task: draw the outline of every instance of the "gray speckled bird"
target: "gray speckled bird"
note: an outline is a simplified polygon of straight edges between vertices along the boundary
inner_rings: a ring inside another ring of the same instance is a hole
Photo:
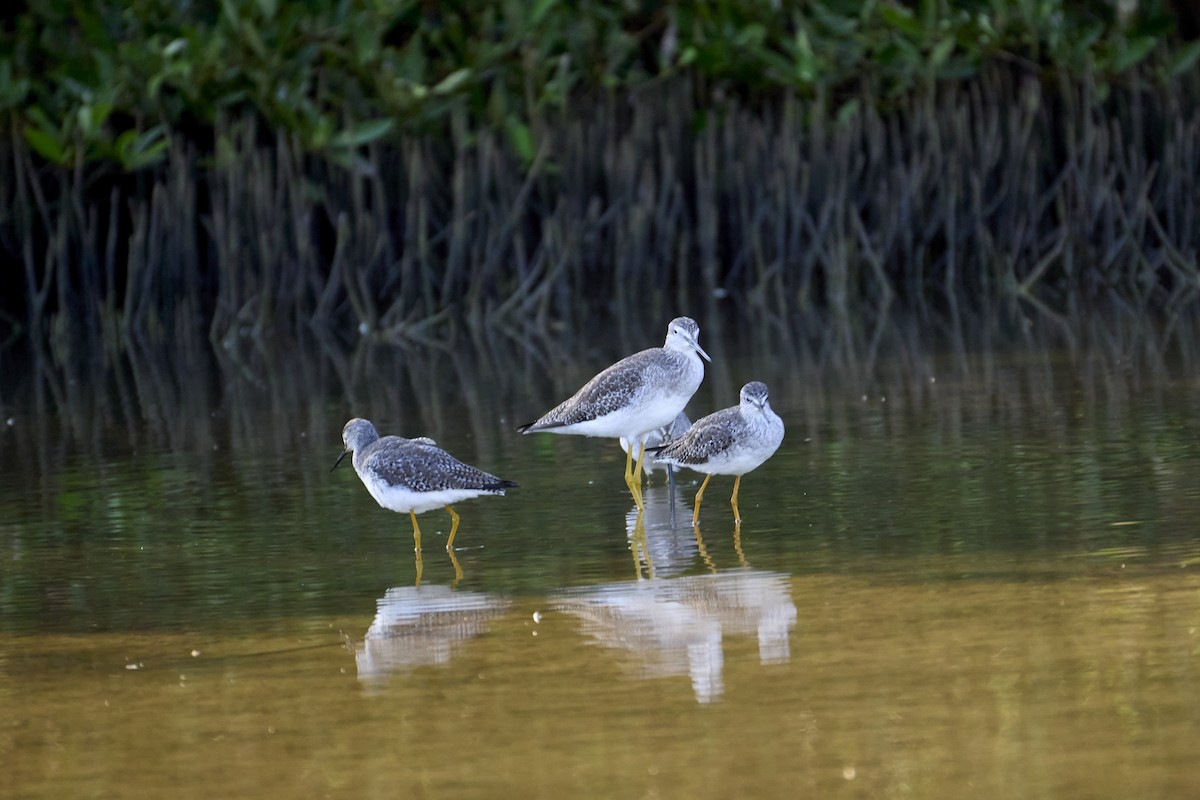
[[[756,381],[745,384],[741,389],[739,405],[721,410],[700,419],[681,437],[651,450],[657,461],[688,468],[707,475],[696,495],[693,522],[697,522],[703,494],[713,474],[736,475],[731,502],[736,524],[741,522],[737,501],[741,476],[757,468],[777,450],[784,436],[783,420],[769,406],[767,385]]]
[[[699,326],[689,317],[679,317],[669,323],[664,344],[661,348],[651,348],[626,357],[596,375],[571,397],[552,409],[536,421],[517,428],[524,433],[545,432],[625,439],[638,445],[639,455],[636,474],[632,468],[632,447],[627,451],[625,481],[639,508],[643,507],[640,482],[644,451],[640,446],[648,432],[671,424],[703,381],[704,368],[700,358],[712,361],[698,343]]]
[[[656,429],[646,434],[643,444],[646,448],[651,449],[683,435],[691,427],[691,422],[686,413],[681,411],[670,425]],[[643,469],[648,476],[657,469],[662,469],[670,474],[674,471],[671,465],[663,463],[657,463],[652,458],[644,460]],[[623,451],[628,452],[631,446],[630,442],[622,436],[619,441]]]
[[[338,466],[347,453],[353,452],[352,465],[368,491],[381,507],[398,512],[409,512],[412,523],[416,551],[421,551],[421,539],[416,514],[443,506],[452,517],[452,527],[445,547],[450,551],[461,518],[449,504],[486,494],[504,495],[506,489],[518,487],[516,483],[498,478],[460,461],[436,446],[433,440],[426,437],[410,439],[397,436],[380,437],[372,423],[365,419],[355,418],[347,421],[342,433],[344,448],[331,470]]]

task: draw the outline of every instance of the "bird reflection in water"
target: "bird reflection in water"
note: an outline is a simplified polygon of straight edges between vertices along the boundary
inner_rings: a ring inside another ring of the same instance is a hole
[[[643,487],[644,512],[640,513],[635,505],[626,515],[626,531],[634,557],[636,574],[651,578],[679,574],[692,566],[697,552],[697,540],[690,523],[691,510],[680,493],[670,487]]]
[[[459,591],[444,585],[428,584],[390,589],[378,600],[376,615],[355,653],[359,681],[376,682],[395,672],[407,672],[421,666],[447,664],[461,645],[484,632],[490,622],[503,614],[512,605],[507,598],[488,593]]]
[[[457,587],[458,582],[462,580],[464,574],[461,566],[453,550],[447,550],[447,554],[454,570],[454,578],[450,584],[451,588]],[[415,586],[420,587],[423,575],[423,561],[421,551],[416,551],[415,556]]]
[[[557,597],[555,608],[580,620],[582,630],[599,645],[637,655],[636,668],[640,678],[689,676],[697,702],[708,703],[721,698],[724,692],[723,671],[724,663],[723,640],[725,636],[757,636],[760,664],[786,663],[790,658],[789,636],[797,621],[797,610],[791,598],[788,575],[748,568],[735,535],[735,544],[742,567],[718,573],[688,515],[682,516],[688,537],[675,538],[676,529],[653,516],[650,489],[645,490],[646,515],[636,514],[629,535],[637,566],[637,580],[564,591]],[[698,552],[713,573],[665,578],[668,571],[679,572],[693,562]]]

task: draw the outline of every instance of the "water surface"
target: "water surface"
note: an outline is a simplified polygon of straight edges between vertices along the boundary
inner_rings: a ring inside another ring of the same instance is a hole
[[[697,530],[690,526],[694,476],[684,473],[673,497],[659,474],[646,490],[647,514],[638,517],[622,482],[623,454],[614,442],[514,433],[619,353],[651,342],[536,356],[498,344],[491,354],[374,347],[353,354],[215,361],[197,383],[150,359],[115,367],[99,383],[24,379],[5,397],[0,452],[0,789],[6,797],[785,796],[924,797],[1184,797],[1194,790],[1200,727],[1200,376],[1189,359],[1166,354],[1154,369],[1118,366],[1122,354],[1086,345],[1070,353],[1025,346],[982,352],[885,347],[867,369],[832,368],[711,334],[702,340],[716,362],[688,411],[694,417],[735,401],[741,382],[765,379],[789,432],[777,456],[742,481],[740,528],[729,513],[730,479],[712,479]],[[380,510],[346,467],[329,474],[348,416],[370,416],[384,432],[431,436],[461,458],[523,485],[507,497],[464,502],[454,560],[441,550],[450,520],[438,510],[420,517],[428,550],[416,561],[407,517]]]

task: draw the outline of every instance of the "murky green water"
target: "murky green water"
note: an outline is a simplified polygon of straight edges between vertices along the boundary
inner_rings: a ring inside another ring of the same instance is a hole
[[[701,339],[717,361],[689,410],[695,416],[731,403],[744,380],[764,378],[789,432],[777,456],[742,482],[740,531],[728,510],[730,479],[713,478],[697,532],[690,527],[691,475],[673,500],[659,475],[639,521],[621,479],[623,455],[614,442],[513,433],[609,360],[609,352],[576,352],[574,367],[497,344],[491,355],[381,349],[352,356],[275,354],[218,363],[196,380],[149,358],[104,372],[101,381],[21,379],[4,396],[0,475],[0,793],[7,797],[771,797],[1186,797],[1195,791],[1200,740],[1200,373],[1190,361],[1165,357],[1153,370],[1108,350],[1055,354],[1033,349],[943,357],[898,345],[864,369],[834,368],[755,346],[725,347],[711,330]],[[431,436],[464,459],[523,485],[507,497],[464,502],[455,564],[440,548],[449,518],[435,511],[421,517],[428,550],[416,564],[407,517],[378,509],[349,468],[329,474],[343,421],[353,414],[374,418],[382,431]],[[611,342],[615,353],[646,343]]]

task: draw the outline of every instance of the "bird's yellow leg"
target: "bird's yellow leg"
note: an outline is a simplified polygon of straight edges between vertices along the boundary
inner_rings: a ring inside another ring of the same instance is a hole
[[[416,571],[415,586],[419,587],[421,582],[423,567],[422,557],[419,549],[416,553],[415,559]]]
[[[452,519],[452,527],[447,542],[446,547],[447,551],[451,551],[453,542],[460,522],[460,517],[451,506],[447,505],[445,509],[450,515]]]
[[[641,482],[645,451],[644,443],[640,449],[635,472],[636,502],[639,508],[644,510],[644,506]]]
[[[644,508],[640,494],[640,480],[635,480],[632,470],[633,463],[632,460],[632,446],[627,452],[627,456],[625,472],[625,482],[639,510],[644,510]],[[640,466],[640,457],[639,459],[639,468]]]
[[[412,523],[414,536],[415,550],[418,554],[421,550],[421,535],[415,512],[410,511],[410,516]]]
[[[448,550],[448,554],[453,566],[455,573],[455,578],[451,585],[451,588],[455,588],[463,576],[463,571],[453,551],[454,550]]]
[[[639,463],[641,463],[641,458],[644,457],[646,448],[646,443],[642,442],[639,455]],[[643,471],[638,475],[644,475],[648,480],[650,475],[649,468],[648,464],[643,466]]]
[[[737,500],[741,475],[735,477],[735,481],[733,491],[731,498],[731,503],[733,511],[735,523],[740,525],[741,521]]]
[[[627,456],[624,477],[624,479],[628,489],[632,492],[632,447],[625,452]]]
[[[734,540],[734,546],[741,566],[745,567],[747,564],[741,542],[741,529],[740,522],[735,523]]]
[[[694,504],[693,525],[697,525],[700,506],[704,492],[712,475],[707,475],[695,497]]]

